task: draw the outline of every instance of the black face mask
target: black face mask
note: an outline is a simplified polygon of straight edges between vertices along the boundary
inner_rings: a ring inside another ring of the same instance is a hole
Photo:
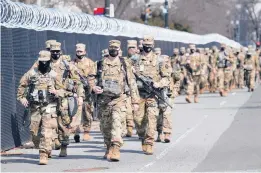
[[[51,54],[52,59],[57,60],[60,58],[60,53],[58,54]]]
[[[77,55],[76,53],[77,58],[81,59],[85,57],[85,55]]]
[[[223,51],[226,49],[222,47],[220,50]]]
[[[46,72],[50,72],[51,68],[50,67],[50,61],[39,61],[38,70],[43,74],[48,73]]]
[[[193,49],[190,50],[191,53],[195,53],[195,50]]]
[[[181,56],[184,55],[184,52],[181,52],[180,54]]]
[[[251,55],[247,55],[247,58],[251,58]]]
[[[141,54],[143,52],[143,48],[139,48]]]
[[[143,50],[147,53],[148,53],[152,51],[152,47],[148,46],[143,46]]]
[[[109,55],[112,57],[114,57],[118,56],[119,52],[118,50],[114,49],[110,49],[109,51]]]

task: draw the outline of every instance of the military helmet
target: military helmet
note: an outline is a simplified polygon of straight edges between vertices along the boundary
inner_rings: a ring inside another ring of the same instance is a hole
[[[145,35],[143,38],[143,46],[144,44],[153,45],[154,43],[154,37],[150,35]]]
[[[46,49],[50,49],[50,45],[55,42],[57,41],[55,40],[48,40],[45,42],[46,48]]]
[[[132,47],[137,48],[137,41],[135,40],[127,40],[127,48],[131,48]]]
[[[190,44],[189,47],[191,50],[196,50],[196,45],[194,44]]]
[[[121,44],[122,43],[118,40],[110,40],[109,43],[109,47],[115,47],[120,48]]]
[[[185,52],[186,51],[185,47],[181,47],[180,50],[180,52]]]
[[[76,43],[76,51],[85,51],[86,49],[86,45],[82,43],[78,43],[77,45]]]
[[[56,50],[60,51],[61,49],[61,43],[59,42],[53,42],[52,44],[51,42],[50,48],[51,52],[52,50]]]
[[[174,48],[173,51],[173,53],[178,54],[179,53],[179,49],[178,48]]]
[[[39,52],[38,62],[39,61],[49,61],[51,58],[51,53],[49,51],[43,50]]]

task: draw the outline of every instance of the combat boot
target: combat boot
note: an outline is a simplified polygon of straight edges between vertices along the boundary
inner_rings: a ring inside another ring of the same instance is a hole
[[[163,136],[162,132],[158,132],[158,136],[156,142],[162,142],[163,140]]]
[[[112,151],[112,147],[111,149],[110,144],[106,144],[106,150],[105,154],[103,158],[106,159],[108,159],[109,161]]]
[[[79,143],[80,141],[80,135],[76,134],[78,135],[74,135],[74,139],[76,143]]]
[[[67,146],[66,145],[62,145],[61,147],[61,151],[60,152],[59,157],[66,157],[67,155]]]
[[[47,151],[47,154],[48,158],[52,158],[52,154],[50,150],[48,153]]]
[[[194,103],[198,103],[199,101],[198,100],[198,96],[194,96]]]
[[[47,153],[43,151],[39,151],[39,165],[47,165],[48,161],[48,157]]]
[[[57,138],[54,140],[54,149],[56,150],[60,150],[61,146],[61,144]]]
[[[90,133],[89,135],[89,131],[85,131],[87,132],[84,132],[83,140],[85,141],[89,141],[91,138]]]
[[[119,161],[120,159],[120,147],[117,145],[113,145],[111,146],[112,150],[110,157],[110,160],[113,161]]]
[[[254,90],[254,88],[251,88],[251,92],[255,91]]]
[[[223,97],[224,91],[221,89],[219,92],[221,97]]]
[[[187,95],[185,100],[189,103],[191,103],[190,96],[191,95]]]
[[[153,155],[153,146],[148,144],[147,143],[146,148],[145,154],[148,155]]]
[[[147,145],[144,143],[144,139],[142,139],[141,143],[142,141],[142,151],[145,152],[146,152]]]
[[[128,126],[127,128],[127,132],[126,137],[132,137],[133,131],[133,127]]]
[[[226,97],[228,94],[228,92],[226,91],[223,92],[223,97]]]
[[[165,143],[169,143],[170,141],[170,133],[165,133],[165,135],[164,139]]]
[[[201,90],[200,88],[200,94],[203,94],[204,93],[204,89],[206,88],[202,88]]]

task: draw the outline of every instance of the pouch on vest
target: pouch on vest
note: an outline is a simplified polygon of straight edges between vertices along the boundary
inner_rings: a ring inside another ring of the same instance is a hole
[[[78,109],[78,105],[76,97],[71,96],[67,98],[68,102],[68,108],[69,116],[72,117],[76,114]]]
[[[120,81],[112,80],[106,79],[108,80],[104,80],[102,81],[103,85],[102,83],[103,89],[103,95],[114,97],[120,97],[121,93],[122,90],[120,85],[119,82]]]

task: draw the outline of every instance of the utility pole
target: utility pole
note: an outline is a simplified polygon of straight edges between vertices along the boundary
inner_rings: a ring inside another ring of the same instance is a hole
[[[110,17],[110,0],[105,0],[105,15],[106,17]]]
[[[165,14],[165,18],[164,16],[165,20],[165,28],[169,28],[168,21],[168,0],[165,0],[165,11],[166,9]]]

